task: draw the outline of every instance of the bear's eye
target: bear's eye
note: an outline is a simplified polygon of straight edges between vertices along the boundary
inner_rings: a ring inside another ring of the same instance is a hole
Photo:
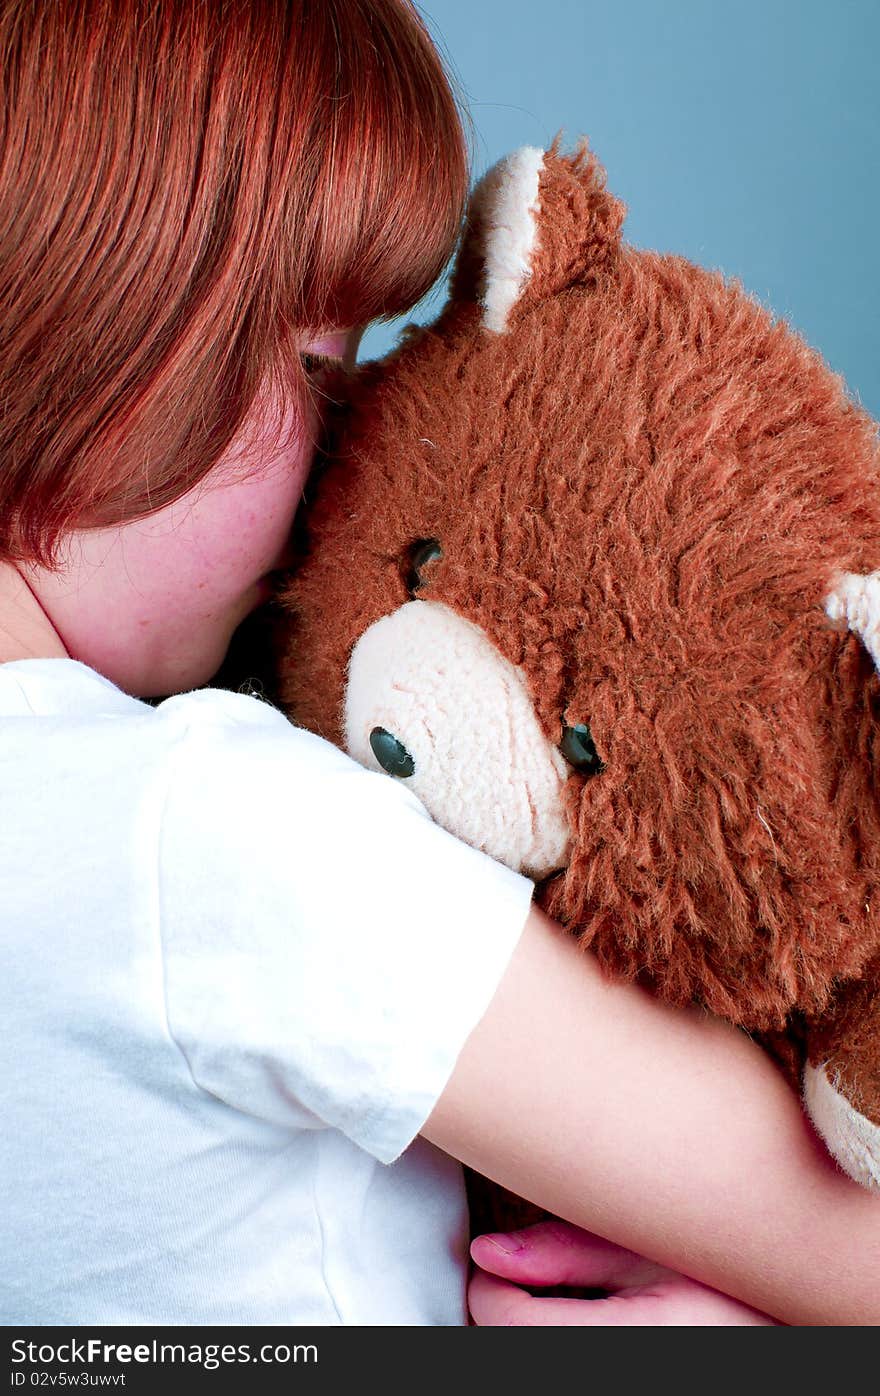
[[[390,775],[402,778],[407,778],[413,775],[415,770],[414,760],[403,744],[391,733],[381,727],[376,727],[371,731],[369,739],[371,748],[380,766]]]
[[[441,546],[437,539],[419,539],[414,542],[409,551],[406,578],[406,585],[411,595],[415,595],[425,584],[420,572],[428,563],[442,558],[443,554]]]
[[[559,750],[566,761],[577,771],[587,776],[594,776],[605,770],[605,764],[597,753],[589,726],[585,724],[570,725],[563,723],[561,740],[559,744]]]

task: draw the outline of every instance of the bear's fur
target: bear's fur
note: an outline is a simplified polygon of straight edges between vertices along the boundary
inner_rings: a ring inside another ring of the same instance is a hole
[[[555,146],[535,161],[536,188],[513,218],[519,167],[503,163],[476,192],[448,304],[435,325],[408,330],[396,352],[354,374],[307,514],[307,548],[284,599],[288,614],[280,659],[282,700],[296,721],[343,743],[345,690],[351,650],[370,627],[414,599],[439,604],[476,626],[523,679],[547,744],[556,748],[564,724],[588,724],[604,769],[590,778],[571,770],[562,797],[572,843],[566,865],[538,887],[539,900],[615,975],[638,979],[669,1002],[699,1004],[749,1030],[808,1042],[808,1056],[860,1115],[880,1127],[880,845],[878,680],[867,648],[825,605],[840,576],[880,570],[880,453],[876,425],[814,351],[738,286],[679,258],[635,249],[621,239],[623,212],[586,145],[568,157]],[[413,591],[412,547],[439,539],[443,555],[426,561]],[[533,222],[534,238],[522,240],[523,207]]]

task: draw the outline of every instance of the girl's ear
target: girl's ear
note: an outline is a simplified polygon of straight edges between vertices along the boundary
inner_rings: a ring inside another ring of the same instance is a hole
[[[478,301],[483,307],[482,326],[495,334],[507,330],[519,312],[574,284],[588,284],[612,269],[621,249],[621,230],[625,214],[624,205],[606,191],[604,171],[583,140],[573,155],[559,155],[559,136],[548,152],[525,146],[500,161],[485,174],[471,195],[464,236],[451,285],[452,301]]]

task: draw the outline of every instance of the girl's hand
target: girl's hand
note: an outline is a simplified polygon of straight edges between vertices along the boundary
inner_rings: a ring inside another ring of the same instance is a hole
[[[468,1301],[475,1324],[489,1326],[774,1326],[776,1321],[712,1289],[568,1223],[554,1219],[512,1233],[477,1236],[470,1247],[475,1267],[469,1286]],[[587,1298],[533,1296],[524,1286],[589,1288],[603,1291],[603,1297]]]

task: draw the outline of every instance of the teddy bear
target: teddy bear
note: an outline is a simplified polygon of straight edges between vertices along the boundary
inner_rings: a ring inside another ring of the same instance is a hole
[[[670,1004],[698,1004],[762,1039],[801,1081],[805,1108],[840,1167],[866,1187],[880,1188],[880,684],[880,448],[877,425],[815,351],[736,283],[681,258],[633,248],[621,236],[625,212],[586,141],[566,155],[557,139],[549,150],[522,148],[497,164],[474,189],[446,306],[431,326],[406,328],[395,351],[347,378],[326,457],[310,491],[298,566],[285,586],[278,658],[279,699],[295,721],[344,746],[359,761],[411,786],[435,819],[453,833],[535,880],[537,900],[613,975],[637,980]]]

